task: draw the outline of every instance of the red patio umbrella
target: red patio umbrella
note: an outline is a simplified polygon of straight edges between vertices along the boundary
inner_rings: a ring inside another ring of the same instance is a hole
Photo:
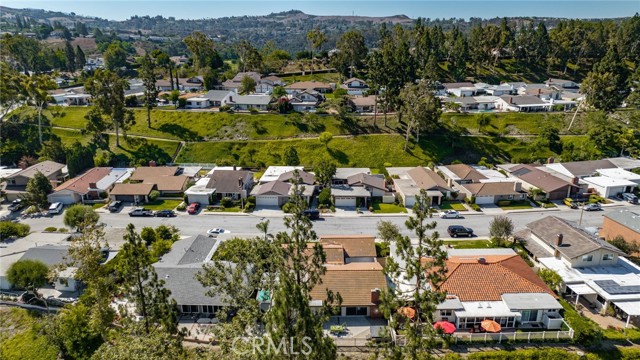
[[[481,322],[481,326],[485,331],[490,332],[500,332],[501,330],[501,325],[496,322],[492,320],[485,320]]]
[[[455,332],[456,328],[455,324],[452,323],[447,321],[439,321],[435,323],[434,324],[434,328],[437,329],[442,329],[445,334],[451,334]]]

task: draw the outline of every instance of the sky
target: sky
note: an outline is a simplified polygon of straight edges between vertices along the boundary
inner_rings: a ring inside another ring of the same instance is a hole
[[[173,16],[178,19],[193,19],[227,17],[225,16],[261,15],[295,9],[314,15],[338,15],[385,16],[403,14],[413,18],[461,18],[478,17],[483,18],[525,16],[578,18],[610,18],[631,16],[640,11],[640,0],[495,0],[491,1],[479,0],[415,0],[403,1],[357,0],[342,1],[336,0],[313,1],[309,0],[287,1],[203,0],[199,1],[181,0],[58,0],[54,1],[22,0],[2,0],[1,5],[14,8],[31,8],[67,12],[74,12],[79,15],[92,16],[114,20],[125,20],[134,15],[142,16],[147,15],[152,16],[161,15],[165,17]]]

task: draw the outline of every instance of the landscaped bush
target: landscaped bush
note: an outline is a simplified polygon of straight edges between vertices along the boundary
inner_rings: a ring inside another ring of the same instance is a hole
[[[5,240],[12,237],[24,237],[28,235],[30,231],[30,226],[25,224],[15,223],[8,221],[2,221],[0,224],[0,240]]]
[[[590,195],[589,198],[588,203],[605,203],[605,198],[602,197],[597,195]]]
[[[184,202],[182,203],[176,207],[176,210],[179,211],[185,211],[186,209],[186,203]]]
[[[224,197],[220,200],[220,204],[224,207],[233,207],[233,201],[231,198],[227,197]]]
[[[331,201],[331,199],[330,188],[325,188],[319,193],[318,198],[318,202],[320,205],[324,205],[326,206],[330,205]]]
[[[508,206],[512,203],[511,202],[510,200],[500,200],[502,201],[498,201],[497,205],[500,207],[507,206]]]
[[[473,360],[527,360],[550,359],[577,360],[583,359],[582,357],[574,352],[570,352],[564,349],[546,348],[540,349],[531,349],[511,351],[486,351],[470,354],[466,359]]]
[[[469,204],[471,208],[475,211],[480,212],[482,211],[479,205],[478,205],[474,203],[470,204]]]
[[[255,196],[248,196],[246,200],[247,204],[251,204],[255,206],[256,202],[256,200]]]
[[[249,112],[253,114],[257,114],[259,111],[258,109],[251,107],[250,109],[249,107]]]
[[[560,298],[558,301],[562,304],[564,311],[563,317],[575,332],[572,342],[585,346],[590,346],[598,344],[601,340],[603,335],[601,330],[597,324],[578,313],[570,304]]]
[[[464,201],[468,204],[470,205],[475,204],[476,200],[475,196],[470,196],[472,197],[465,197]]]
[[[159,191],[153,189],[149,195],[149,200],[151,201],[155,201],[160,195]]]
[[[337,211],[335,210],[335,206],[331,205],[330,207],[330,211],[333,212]]]
[[[56,232],[57,230],[57,228],[55,227],[48,227],[44,229],[44,232]]]
[[[613,327],[609,326],[609,328],[603,331],[603,335],[604,339],[612,341],[623,342],[632,341],[630,342],[636,343],[640,342],[640,330],[632,328],[620,329]]]
[[[69,230],[66,228],[58,228],[58,232],[63,233],[67,233]]]

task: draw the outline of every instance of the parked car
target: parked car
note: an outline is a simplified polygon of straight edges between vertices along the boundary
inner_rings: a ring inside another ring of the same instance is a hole
[[[23,208],[22,200],[20,199],[16,199],[8,206],[8,210],[12,212],[18,211]]]
[[[117,212],[120,208],[122,205],[122,201],[112,201],[108,206],[108,210],[112,213]]]
[[[447,231],[450,236],[455,238],[459,236],[465,236],[472,237],[474,236],[472,228],[468,228],[460,225],[452,225],[447,228]]]
[[[563,201],[563,203],[572,209],[578,209],[578,205],[577,202],[570,198],[565,198]]]
[[[320,213],[318,210],[314,210],[311,209],[307,210],[306,210],[302,213],[306,216],[311,220],[316,220],[320,218]]]
[[[176,215],[176,213],[172,210],[160,210],[155,212],[155,216],[158,217],[175,217]]]
[[[622,199],[632,204],[637,204],[639,203],[639,199],[638,198],[635,194],[631,193],[623,193],[622,195]]]
[[[48,210],[48,214],[52,215],[56,214],[60,214],[62,211],[64,206],[65,205],[60,202],[56,202],[51,204]]]
[[[130,217],[150,217],[154,216],[154,212],[151,210],[143,208],[136,208],[128,213]]]
[[[207,233],[209,237],[213,237],[223,233],[227,232],[225,229],[221,228],[216,228],[212,229],[209,229],[207,232]]]
[[[440,218],[445,219],[449,218],[453,218],[457,219],[461,218],[461,216],[459,212],[454,210],[447,210],[445,211],[440,213]]]
[[[603,209],[599,203],[590,203],[592,204],[588,204],[583,207],[583,210],[588,211],[598,211]]]
[[[190,214],[196,214],[200,207],[200,205],[201,204],[193,202],[195,203],[191,203],[187,209],[187,212]]]

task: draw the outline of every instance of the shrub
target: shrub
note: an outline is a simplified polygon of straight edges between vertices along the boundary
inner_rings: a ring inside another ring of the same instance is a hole
[[[149,195],[149,199],[150,201],[154,201],[157,200],[160,195],[159,191],[153,189]]]
[[[282,206],[282,210],[286,213],[290,213],[294,205],[291,203],[287,202]]]
[[[3,240],[14,237],[24,237],[28,235],[30,231],[30,226],[25,224],[15,223],[8,221],[2,221],[0,224],[0,240]]]
[[[24,260],[20,260],[11,265],[7,271],[7,278],[14,287],[21,289],[35,289],[39,288],[45,284],[47,280],[47,275],[49,270],[46,264],[38,260],[33,260],[28,259]]]
[[[220,201],[220,203],[223,207],[227,208],[229,207],[233,207],[233,201],[231,198],[227,197],[223,197]]]
[[[250,196],[248,197],[247,197],[246,201],[248,205],[251,204],[255,206],[256,202],[256,200],[255,196]]]
[[[497,205],[501,207],[504,206],[508,206],[512,203],[511,202],[510,200],[500,200],[502,201],[498,201]]]
[[[95,224],[99,221],[99,216],[94,209],[90,206],[86,205],[77,204],[68,208],[64,215],[63,221],[66,226],[80,230],[85,226]]]
[[[374,210],[373,206],[369,206],[368,210],[370,211],[368,212],[374,212]]]
[[[219,107],[219,111],[222,112],[228,111],[232,108],[228,105],[224,105]]]
[[[333,205],[330,206],[330,211],[333,212],[337,211],[335,210],[335,206]]]
[[[530,349],[511,351],[487,351],[470,354],[466,359],[473,360],[523,360],[552,359],[575,360],[583,359],[578,354],[563,349],[549,348],[542,348],[540,349]]]
[[[63,233],[67,233],[69,230],[66,228],[60,228],[59,227],[58,232]]]
[[[473,203],[469,205],[471,206],[470,207],[475,211],[480,212],[482,211],[479,205],[478,205],[474,203]]]
[[[48,227],[44,229],[44,232],[56,232],[57,230],[57,228],[55,227]]]
[[[325,188],[319,193],[318,198],[318,203],[321,205],[330,205],[331,201],[331,199],[330,188]]]
[[[186,203],[184,202],[182,203],[176,207],[176,210],[179,211],[185,211],[186,209]]]
[[[249,107],[249,112],[253,114],[255,114],[259,112],[258,109],[251,107],[250,109]]]

